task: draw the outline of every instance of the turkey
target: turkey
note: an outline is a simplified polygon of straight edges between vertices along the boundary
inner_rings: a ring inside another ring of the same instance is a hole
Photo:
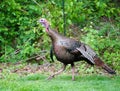
[[[79,41],[75,40],[71,38],[68,38],[64,36],[59,34],[58,32],[54,31],[50,28],[50,24],[49,23],[46,19],[42,18],[37,21],[42,24],[45,28],[47,33],[51,39],[52,41],[52,47],[50,52],[50,56],[52,60],[53,61],[54,61],[53,58],[53,50],[54,52],[54,53],[58,61],[61,61],[59,62],[63,63],[63,67],[57,72],[47,78],[50,79],[54,77],[54,76],[59,74],[64,71],[67,65],[70,64],[71,64],[72,70],[72,80],[75,80],[75,67],[74,62],[75,62],[79,61],[84,60],[90,64],[95,65],[101,67],[107,71],[107,72],[111,74],[115,74],[115,71],[113,70],[104,63],[91,48],[87,45]]]

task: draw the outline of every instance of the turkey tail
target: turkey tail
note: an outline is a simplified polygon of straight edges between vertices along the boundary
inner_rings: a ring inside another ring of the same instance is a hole
[[[103,68],[105,70],[110,74],[116,74],[116,72],[106,65],[100,58],[96,57],[94,59],[95,65],[99,66]]]
[[[115,74],[117,73],[105,64],[101,67],[104,69],[109,73],[111,74]]]

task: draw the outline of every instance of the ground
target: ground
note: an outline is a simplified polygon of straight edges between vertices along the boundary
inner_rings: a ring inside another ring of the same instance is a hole
[[[61,75],[57,76],[54,78],[50,80],[46,80],[47,77],[54,72],[59,68],[61,67],[59,65],[56,70],[55,67],[56,69],[55,65],[51,64],[53,65],[48,64],[42,65],[32,64],[20,63],[14,64],[6,63],[4,64],[0,64],[0,91],[119,91],[120,89],[120,76],[118,75],[110,76],[112,75],[103,74],[99,73],[99,74],[94,73],[90,74],[91,72],[91,71],[86,72],[82,72],[82,74],[80,70],[79,69],[76,73],[76,76],[75,81],[72,81],[71,78],[71,69],[69,72],[69,69],[70,67],[67,68],[67,71],[63,72]],[[75,68],[78,69],[78,67]],[[103,71],[102,73],[104,73]]]

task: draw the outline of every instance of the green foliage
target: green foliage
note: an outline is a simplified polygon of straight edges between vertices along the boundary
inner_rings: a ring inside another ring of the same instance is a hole
[[[38,26],[37,21],[40,17],[44,17],[48,19],[51,23],[51,26],[56,29],[61,33],[63,33],[63,23],[62,0],[31,0],[2,0],[0,3],[0,36],[0,41],[1,45],[0,50],[0,62],[13,62],[23,60],[33,55],[38,53],[42,50],[48,50],[50,46],[49,45],[49,41],[50,41],[48,37],[41,26]],[[80,28],[84,31],[80,32],[84,34],[83,36],[84,36],[82,40],[83,41],[87,43],[98,52],[99,50],[99,55],[103,57],[106,61],[112,65],[112,64],[117,65],[116,68],[118,68],[119,62],[119,55],[120,51],[119,50],[120,46],[119,42],[120,34],[119,28],[120,26],[119,21],[120,23],[120,11],[119,2],[115,1],[116,2],[109,0],[92,0],[94,1],[88,0],[65,0],[65,4],[66,26],[66,30],[73,30],[69,27],[73,25],[78,26],[78,30],[79,32]],[[18,50],[20,50],[17,55],[14,53]],[[69,32],[66,34],[69,35]]]
[[[120,60],[119,62],[120,56],[119,57],[120,51],[120,49],[119,51],[120,45],[119,41],[120,35],[117,33],[119,33],[119,29],[118,31],[112,24],[108,24],[107,22],[106,26],[104,23],[103,28],[102,27],[99,31],[89,27],[90,28],[86,27],[88,28],[85,27],[83,30],[83,32],[87,32],[86,37],[84,34],[82,38],[83,38],[82,40],[88,44],[99,53],[96,54],[99,54],[100,57],[103,57],[101,58],[105,60],[103,61],[107,61],[105,62],[112,66],[115,65],[114,68],[116,69],[120,69],[119,64],[120,66]]]
[[[1,33],[0,40],[2,45],[1,46],[1,62],[8,61],[17,61],[25,58],[28,56],[32,55],[36,51],[38,51],[38,49],[35,49],[34,46],[34,41],[40,37],[41,33],[38,33],[36,27],[35,27],[37,24],[37,18],[36,20],[35,15],[40,16],[41,14],[40,10],[38,6],[35,6],[34,2],[31,3],[30,1],[26,0],[23,2],[24,1],[15,0],[9,1],[11,0],[4,0],[6,1],[2,1],[0,5],[1,5],[0,10],[1,15],[0,22],[0,35]],[[19,56],[18,54],[16,58],[14,52],[14,51],[18,49],[21,49],[20,54]],[[26,6],[23,5],[26,4]],[[34,17],[33,15],[34,12]],[[7,9],[4,9],[5,8]],[[17,57],[17,60],[16,59]],[[22,59],[19,59],[20,58]]]

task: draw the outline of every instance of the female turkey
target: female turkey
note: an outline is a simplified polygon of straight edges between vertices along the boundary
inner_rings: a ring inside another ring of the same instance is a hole
[[[59,74],[64,71],[67,65],[67,64],[71,64],[72,68],[72,80],[76,79],[75,78],[74,75],[75,77],[75,73],[74,62],[75,62],[79,61],[84,60],[90,64],[99,66],[106,70],[107,72],[111,74],[115,74],[115,71],[113,70],[104,63],[91,48],[87,45],[83,43],[73,39],[65,37],[66,36],[61,35],[57,32],[52,30],[50,27],[50,25],[46,19],[42,18],[37,22],[39,22],[45,27],[46,31],[51,39],[52,41],[52,46],[53,50],[51,50],[51,58],[53,61],[53,54],[52,54],[54,50],[55,57],[56,55],[57,60],[63,63],[63,65],[62,69],[52,75],[47,79],[49,79],[53,78],[55,75]]]

